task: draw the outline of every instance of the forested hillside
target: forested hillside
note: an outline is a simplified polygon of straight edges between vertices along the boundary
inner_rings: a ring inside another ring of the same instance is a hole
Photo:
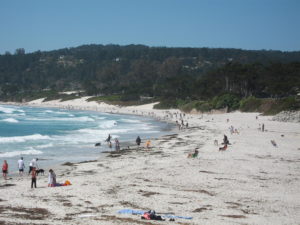
[[[295,95],[299,92],[300,82],[300,52],[262,51],[251,51],[236,49],[186,48],[150,47],[140,45],[130,45],[126,46],[112,45],[86,45],[74,48],[69,48],[46,52],[39,51],[25,55],[25,49],[17,49],[14,54],[8,53],[0,56],[0,100],[13,100],[17,101],[26,100],[32,96],[36,96],[46,90],[54,92],[76,90],[84,90],[87,95],[118,95],[123,96],[123,100],[135,100],[140,96],[149,96],[161,99],[167,99],[188,101],[197,100],[206,100],[226,94],[230,94],[240,98],[252,96],[259,97],[285,97]]]

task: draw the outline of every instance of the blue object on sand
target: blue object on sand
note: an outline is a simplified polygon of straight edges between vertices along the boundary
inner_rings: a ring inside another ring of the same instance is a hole
[[[173,215],[162,215],[162,217],[171,218],[176,218],[185,219],[189,219],[189,220],[193,218],[194,217],[177,216]]]
[[[119,210],[118,213],[123,214],[132,214],[143,215],[146,211],[139,210],[125,209],[121,209],[123,210]]]
[[[123,210],[119,210],[118,213],[123,214],[127,214],[142,215],[146,212],[148,211],[137,210],[129,209],[121,209]],[[189,220],[193,218],[193,217],[178,216],[166,214],[164,215],[162,215],[162,217],[171,218],[187,219],[189,219]]]

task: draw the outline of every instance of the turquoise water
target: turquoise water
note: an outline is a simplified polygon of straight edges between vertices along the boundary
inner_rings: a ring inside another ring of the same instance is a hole
[[[88,111],[71,111],[59,109],[53,109],[0,105],[0,158],[1,166],[4,159],[8,161],[11,169],[17,171],[17,160],[23,155],[27,168],[30,160],[35,157],[39,158],[40,167],[47,167],[68,161],[73,162],[94,159],[99,156],[101,151],[108,150],[105,140],[109,133],[113,138],[118,138],[122,147],[127,147],[128,142],[134,142],[138,134],[144,140],[148,138],[155,137],[165,134],[170,130],[171,125],[152,120],[153,119],[136,116],[111,114]],[[101,147],[95,147],[94,145],[101,141]]]

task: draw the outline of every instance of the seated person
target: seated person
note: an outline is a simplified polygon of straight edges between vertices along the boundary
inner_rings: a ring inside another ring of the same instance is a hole
[[[71,182],[68,180],[65,181],[65,183],[57,183],[56,180],[56,176],[55,172],[51,169],[49,170],[48,183],[48,187],[52,187],[65,186],[71,185]]]
[[[227,145],[229,144],[229,141],[226,135],[224,135],[223,142],[222,144]]]
[[[190,153],[188,154],[188,158],[196,158],[197,157],[199,152],[198,153],[197,147],[194,152],[195,153]]]
[[[155,214],[157,213],[153,210],[151,210],[149,211],[144,213],[142,217],[141,218],[141,219],[152,220],[157,220],[164,221],[164,219],[162,219],[162,217],[158,215]]]
[[[227,144],[223,145],[225,146],[219,148],[219,151],[225,151],[227,148]]]
[[[56,185],[56,175],[52,169],[49,170],[48,183],[48,187],[55,187]]]

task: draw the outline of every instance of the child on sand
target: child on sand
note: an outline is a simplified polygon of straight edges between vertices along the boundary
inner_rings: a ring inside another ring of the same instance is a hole
[[[33,185],[36,189],[36,175],[37,177],[36,172],[36,168],[32,168],[31,175],[32,175],[31,188],[33,188]]]
[[[7,180],[8,166],[7,162],[5,159],[2,167],[3,177],[5,180]]]
[[[149,139],[146,143],[146,148],[149,149],[151,144],[151,141]]]

